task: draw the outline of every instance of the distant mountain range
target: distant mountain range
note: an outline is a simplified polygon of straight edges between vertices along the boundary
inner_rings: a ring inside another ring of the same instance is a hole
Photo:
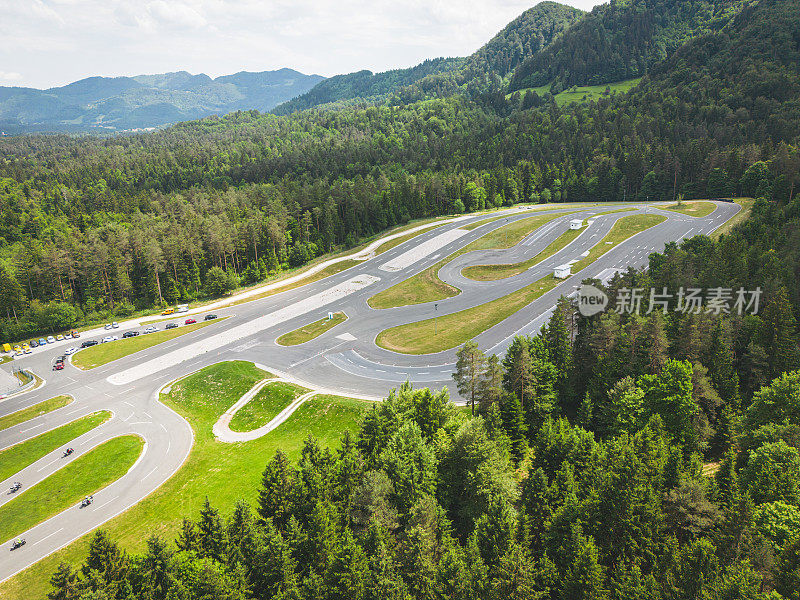
[[[63,86],[44,90],[19,87],[0,87],[0,131],[15,133],[39,131],[74,131],[111,132],[158,127],[177,122],[240,110],[256,109],[263,112],[308,91],[325,78],[318,75],[307,75],[287,68],[274,71],[244,72],[212,78],[204,74],[193,75],[185,71],[129,77],[91,77]]]

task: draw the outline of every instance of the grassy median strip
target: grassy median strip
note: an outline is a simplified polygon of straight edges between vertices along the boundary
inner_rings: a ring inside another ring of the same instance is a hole
[[[279,337],[276,341],[279,345],[286,346],[298,345],[314,339],[341,323],[347,320],[347,315],[343,312],[335,312],[332,319],[324,318],[309,324]]]
[[[293,460],[298,459],[304,440],[310,435],[316,437],[322,447],[337,448],[344,430],[354,431],[370,403],[349,399],[317,396],[304,405],[277,429],[263,437],[246,443],[227,444],[214,440],[212,425],[229,407],[267,375],[251,363],[237,361],[216,364],[191,375],[173,385],[169,394],[162,394],[161,399],[187,419],[195,431],[195,443],[188,458],[180,470],[161,487],[130,509],[102,526],[128,552],[142,552],[148,537],[153,533],[171,542],[177,534],[184,516],[195,518],[206,496],[215,507],[225,514],[232,509],[237,500],[246,499],[254,504],[265,466],[279,447]],[[84,560],[92,534],[88,534],[0,585],[0,597],[4,600],[26,600],[45,597],[50,588],[49,579],[62,560],[74,564]]]
[[[238,432],[245,432],[254,430],[268,423],[296,399],[310,390],[288,382],[276,382],[268,384],[259,391],[254,398],[237,412],[230,423],[230,430]]]
[[[569,229],[562,234],[542,251],[532,258],[526,261],[511,264],[479,265],[468,267],[462,270],[462,275],[468,278],[479,281],[492,281],[506,278],[519,274],[523,272],[532,266],[548,258],[565,247],[579,236],[586,228],[578,230]]]
[[[220,322],[222,319],[203,321],[193,324],[180,326],[173,329],[166,329],[149,334],[145,334],[89,347],[78,351],[72,358],[72,365],[84,370],[92,369],[151,347],[160,343],[168,341],[192,332],[209,325]]]
[[[73,401],[72,397],[65,395],[60,395],[2,417],[0,417],[0,430],[4,430],[57,409],[64,407]]]
[[[93,429],[106,421],[111,417],[111,412],[101,411],[82,418],[0,451],[0,481],[4,480],[61,446],[65,446],[75,438]]]
[[[652,214],[638,214],[623,217],[616,221],[609,233],[589,251],[588,255],[572,266],[572,274],[577,273],[581,270],[624,241],[633,236],[665,221],[667,217],[662,215]]]
[[[684,202],[681,204],[676,204],[669,206],[657,207],[661,209],[686,215],[699,218],[707,216],[716,210],[716,206],[714,203],[706,201],[691,201],[689,202]]]
[[[406,354],[425,354],[443,351],[460,345],[507,318],[556,286],[559,282],[551,274],[532,284],[493,301],[439,317],[434,325],[434,318],[394,327],[383,331],[377,336],[376,344],[386,349]]]
[[[368,301],[369,306],[376,309],[385,309],[442,300],[460,294],[459,289],[444,282],[438,277],[439,269],[461,255],[471,251],[493,249],[504,249],[513,247],[533,231],[555,219],[571,213],[558,213],[556,214],[541,214],[511,222],[490,232],[417,274],[371,297]]]
[[[24,532],[58,513],[71,507],[76,511],[82,510],[76,506],[83,498],[100,490],[123,476],[137,460],[143,447],[143,439],[135,435],[126,435],[106,441],[24,492],[20,492],[20,496],[0,507],[0,540],[7,540]]]

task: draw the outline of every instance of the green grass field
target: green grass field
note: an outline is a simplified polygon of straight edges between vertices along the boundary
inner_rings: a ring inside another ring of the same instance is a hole
[[[61,395],[56,397],[49,399],[32,406],[15,412],[0,418],[0,430],[4,430],[57,409],[64,407],[74,400],[69,396]]]
[[[500,322],[516,312],[557,285],[560,282],[550,275],[532,284],[496,300],[438,318],[436,323],[431,319],[401,325],[383,331],[377,336],[376,344],[386,349],[406,354],[425,354],[443,351],[460,345]]]
[[[275,382],[266,385],[257,393],[255,397],[238,411],[234,416],[229,425],[232,431],[241,432],[251,431],[268,423],[296,399],[310,390],[288,382]]]
[[[72,364],[81,369],[86,370],[98,367],[161,343],[168,341],[210,325],[218,323],[225,318],[209,321],[202,321],[189,325],[183,325],[177,328],[145,334],[108,343],[100,344],[83,349],[74,354],[72,358]]]
[[[578,272],[627,239],[666,220],[667,216],[652,214],[638,214],[619,218],[605,237],[592,248],[587,256],[583,258],[572,266],[572,273]]]
[[[111,412],[101,411],[82,418],[0,451],[0,481],[4,480],[61,446],[66,446],[70,441],[100,425],[111,417]]]
[[[554,96],[556,102],[559,107],[572,102],[582,102],[595,101],[601,97],[615,93],[625,93],[629,91],[641,81],[641,78],[626,80],[612,83],[593,86],[573,86],[559,93]],[[550,84],[538,87],[520,90],[520,93],[524,95],[528,90],[535,91],[539,96],[543,96],[550,91]],[[507,94],[508,99],[514,94]]]
[[[568,213],[535,215],[509,223],[492,231],[419,273],[369,298],[368,303],[374,309],[384,309],[442,300],[459,294],[460,290],[442,281],[438,276],[438,272],[443,266],[461,255],[475,250],[502,249],[513,247],[532,232],[549,222]]]
[[[311,399],[276,430],[257,440],[245,443],[227,444],[215,441],[211,428],[222,413],[266,375],[251,363],[239,362],[224,362],[204,369],[176,383],[168,394],[162,395],[162,400],[186,418],[195,431],[195,443],[189,456],[181,469],[159,489],[129,510],[105,524],[104,529],[127,551],[140,552],[150,534],[157,534],[171,541],[177,533],[183,516],[196,517],[206,494],[214,506],[224,511],[230,510],[238,499],[243,498],[255,504],[256,494],[265,465],[279,447],[294,460],[298,459],[303,440],[313,434],[323,446],[338,447],[342,433],[347,429],[354,431],[369,403],[354,400],[319,396]],[[85,558],[91,533],[0,585],[0,597],[4,600],[27,600],[44,597],[49,589],[49,578],[62,561],[75,563]]]
[[[127,435],[112,439],[100,445],[29,489],[19,492],[19,496],[0,507],[0,539],[7,540],[31,528],[54,515],[75,505],[87,496],[93,494],[123,476],[139,457],[143,446],[143,439],[135,435]],[[80,508],[73,506],[76,513]]]
[[[327,317],[311,323],[279,337],[276,341],[280,345],[287,346],[298,345],[309,341],[318,337],[331,329],[337,325],[347,320],[347,315],[343,312],[338,312],[333,314],[333,319],[328,319]]]
[[[716,206],[714,203],[705,201],[686,201],[681,205],[675,204],[670,206],[658,207],[663,210],[667,210],[689,216],[701,218],[707,216],[716,210]]]

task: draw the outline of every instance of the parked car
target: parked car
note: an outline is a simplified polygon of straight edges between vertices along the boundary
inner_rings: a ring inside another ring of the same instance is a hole
[[[174,313],[176,309],[172,308],[168,308],[161,313],[163,315],[170,315]]]
[[[197,322],[196,319],[190,318],[185,320],[185,325],[195,324]]]
[[[112,337],[111,336],[107,336],[101,339],[100,343],[107,343],[112,341]]]
[[[119,326],[118,322],[114,321],[113,323],[112,321],[112,328],[119,328]]]
[[[212,320],[217,318],[217,315],[215,314],[207,314],[204,318],[204,320],[209,321],[207,320]]]
[[[24,344],[22,348],[24,353],[26,354],[30,354],[32,353],[32,349],[31,348],[28,344]]]
[[[72,336],[71,332],[66,332],[68,333],[63,334],[64,339],[71,339],[72,337]]]
[[[122,334],[122,338],[124,339],[134,337],[139,335],[141,334],[137,331],[133,330],[134,331],[128,331]]]
[[[56,341],[63,341],[65,339],[63,335],[62,334],[58,334],[56,337]]]
[[[40,338],[38,341],[39,345],[42,346],[43,346],[47,344],[47,340],[43,339],[45,338]]]
[[[70,333],[73,338],[78,338],[80,337],[80,333],[76,330],[71,330],[71,332]]]
[[[73,354],[78,351],[78,349],[74,347],[71,347],[65,350],[65,355],[67,355],[68,356]]]
[[[56,356],[55,362],[58,363],[63,363],[66,359],[66,355],[62,355],[57,357]]]
[[[47,343],[53,343],[57,340],[52,336],[48,336],[47,339]]]
[[[159,329],[159,328],[153,324],[145,329],[144,333],[149,334],[147,333],[152,333],[160,330]]]
[[[99,342],[96,340],[88,340],[84,342],[83,342],[80,347],[85,348],[97,345]]]
[[[64,368],[64,363],[62,362],[58,362],[53,365],[53,370],[63,370]]]
[[[104,329],[108,330],[112,329],[112,327],[111,323],[108,323],[104,325]]]
[[[178,313],[184,313],[188,312],[189,308],[188,305],[184,304],[183,305],[179,305],[176,311]]]
[[[34,339],[29,342],[29,344],[31,348],[35,348],[39,345],[38,341]]]
[[[165,326],[165,329],[173,329],[178,327],[178,324],[176,323],[170,323]]]

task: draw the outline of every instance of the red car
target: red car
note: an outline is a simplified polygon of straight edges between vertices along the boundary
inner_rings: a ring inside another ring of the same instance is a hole
[[[64,369],[64,365],[63,362],[59,362],[53,365],[53,370],[62,370]]]
[[[196,320],[191,318],[185,320],[185,325],[194,324],[196,323]]]

